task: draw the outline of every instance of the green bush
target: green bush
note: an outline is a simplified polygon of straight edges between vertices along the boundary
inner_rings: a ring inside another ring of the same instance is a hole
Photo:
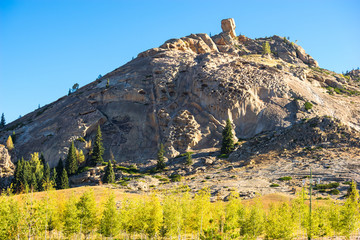
[[[338,189],[331,189],[333,190],[329,191],[329,194],[333,195],[337,195],[341,193],[340,192]]]
[[[335,182],[331,183],[325,184],[317,184],[314,189],[319,189],[317,190],[324,189],[328,189],[335,188],[339,187],[339,183]]]
[[[269,186],[272,187],[279,187],[281,185],[274,183],[273,183]]]
[[[227,154],[221,154],[217,156],[217,158],[221,158],[225,159],[229,157],[229,155]]]
[[[288,176],[285,176],[280,178],[277,180],[283,181],[287,181],[292,180],[292,177]]]
[[[180,182],[182,177],[182,176],[178,174],[174,174],[170,176],[171,181],[174,182]]]
[[[305,102],[305,104],[304,105],[306,110],[308,110],[312,109],[313,105],[313,104],[309,102]]]

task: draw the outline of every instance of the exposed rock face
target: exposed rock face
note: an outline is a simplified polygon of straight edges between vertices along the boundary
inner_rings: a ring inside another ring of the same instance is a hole
[[[11,160],[11,157],[8,151],[5,147],[5,146],[0,144],[0,190],[8,186],[11,182],[13,173],[14,173],[15,167]]]
[[[226,119],[232,120],[237,138],[249,138],[261,132],[285,128],[303,119],[319,115],[327,115],[335,117],[354,128],[360,129],[360,99],[354,96],[347,98],[329,95],[324,88],[330,84],[341,84],[345,89],[351,86],[335,73],[329,74],[317,71],[307,65],[317,66],[316,62],[312,61],[301,48],[277,36],[253,40],[243,36],[234,37],[235,23],[230,19],[224,21],[223,33],[210,37],[206,34],[194,34],[178,39],[169,40],[158,48],[151,49],[139,54],[137,58],[73,93],[39,109],[7,125],[5,130],[0,133],[0,141],[4,142],[15,129],[17,136],[15,146],[16,156],[28,158],[30,153],[36,151],[43,152],[51,166],[55,166],[59,158],[65,156],[71,141],[75,141],[75,146],[87,154],[90,148],[89,142],[94,138],[97,126],[101,125],[105,149],[104,159],[109,159],[111,152],[119,162],[148,163],[150,158],[155,158],[159,144],[165,144],[167,157],[171,157],[190,149],[218,147],[221,140],[221,135]],[[273,52],[272,59],[261,58],[262,44],[268,41]],[[305,102],[311,102],[314,108],[307,110],[303,107]],[[109,87],[105,86],[109,79]]]
[[[229,33],[232,38],[235,38],[236,36],[235,29],[236,27],[234,19],[230,18],[228,19],[223,19],[221,22],[221,27],[224,33]]]

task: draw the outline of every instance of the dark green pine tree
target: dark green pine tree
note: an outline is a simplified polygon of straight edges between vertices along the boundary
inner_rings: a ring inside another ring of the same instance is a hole
[[[103,162],[103,158],[104,150],[102,140],[102,135],[100,127],[100,125],[98,125],[97,132],[95,139],[94,148],[93,146],[92,155],[92,164],[95,165],[99,163]]]
[[[227,154],[231,153],[234,149],[234,143],[232,129],[231,123],[229,119],[226,121],[226,125],[222,133],[222,141],[221,154]]]
[[[51,175],[50,180],[54,187],[56,188],[57,186],[56,187],[57,179],[57,173],[56,168],[53,168],[51,172]]]
[[[2,113],[0,123],[0,128],[3,128],[4,127],[6,123],[4,113]]]
[[[63,168],[63,170],[60,176],[60,183],[58,189],[65,189],[69,188],[69,183],[68,176],[67,172],[65,168]]]
[[[30,184],[32,180],[32,168],[29,162],[30,161],[24,161],[23,159],[23,173],[22,177],[23,179],[21,180],[23,184],[23,189],[26,190],[30,187]]]
[[[16,165],[15,171],[14,173],[14,177],[13,181],[14,191],[18,193],[22,191],[23,189],[24,183],[22,182],[24,178],[23,179],[24,169],[24,162],[23,158],[17,162]]]
[[[49,182],[50,182],[50,177],[51,177],[49,164],[47,163],[45,163],[43,170],[43,184]]]
[[[46,161],[44,156],[42,152],[41,153],[39,159],[44,166],[45,168]]]
[[[105,169],[105,173],[103,178],[103,182],[106,183],[114,183],[115,181],[115,176],[112,164],[111,165],[111,160],[109,160],[108,165]]]
[[[56,168],[56,180],[55,184],[57,188],[58,190],[61,184],[61,179],[60,179],[64,168],[62,159],[60,158]]]
[[[165,153],[163,144],[160,144],[160,148],[157,155],[157,164],[156,169],[159,170],[164,170],[166,166],[164,157],[164,153]]]
[[[68,174],[71,175],[75,174],[77,172],[78,168],[78,164],[76,154],[76,150],[74,144],[74,142],[72,142],[70,146],[66,160],[65,166]]]

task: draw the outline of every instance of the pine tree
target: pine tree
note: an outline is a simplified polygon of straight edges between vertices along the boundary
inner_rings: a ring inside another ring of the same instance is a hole
[[[157,155],[157,167],[156,165],[157,170],[164,170],[166,166],[164,157],[164,153],[165,153],[163,144],[160,144],[160,148]]]
[[[2,113],[0,123],[0,128],[3,128],[6,124],[4,113]]]
[[[226,121],[226,125],[222,133],[222,141],[221,154],[227,154],[231,153],[234,149],[234,143],[232,129],[231,123],[229,119]]]
[[[95,165],[99,163],[103,162],[103,158],[104,150],[102,140],[102,135],[100,127],[100,125],[98,125],[97,132],[95,139],[94,148],[93,146],[92,155],[92,161],[93,165]]]
[[[41,163],[45,166],[46,162],[45,158],[42,152],[40,154],[39,160],[40,158]]]
[[[192,155],[190,152],[187,152],[186,155],[186,160],[185,164],[189,166],[193,164]]]
[[[76,204],[78,211],[78,217],[80,221],[81,226],[80,224],[81,233],[85,234],[85,239],[87,239],[87,237],[91,232],[92,230],[96,228],[97,222],[97,216],[96,212],[97,212],[95,199],[93,190],[90,190],[85,192],[84,193],[80,198],[79,202]]]
[[[45,163],[43,173],[42,186],[43,190],[46,190],[46,187],[44,186],[48,186],[51,182],[50,175],[50,168],[48,163]]]
[[[61,176],[64,168],[63,166],[63,162],[61,158],[60,158],[56,168],[56,181],[55,183],[57,184],[55,184],[58,190],[59,188],[60,190],[61,182]]]
[[[266,54],[271,54],[271,50],[270,47],[269,42],[265,41],[267,42],[263,43],[262,49],[263,47],[263,52],[264,56]]]
[[[6,146],[9,151],[12,151],[14,149],[14,145],[12,139],[12,138],[13,137],[9,136],[6,142]]]
[[[105,173],[103,178],[103,182],[106,183],[114,183],[115,179],[114,171],[111,163],[111,160],[109,160],[108,165],[105,169]]]
[[[118,232],[120,227],[119,214],[116,207],[115,198],[113,194],[110,194],[105,203],[104,208],[100,222],[100,226],[99,233],[106,237],[111,237],[115,236]]]
[[[23,182],[24,176],[23,178],[24,170],[24,162],[23,158],[16,163],[16,167],[15,169],[13,183],[14,187],[14,191],[18,193],[22,191],[23,189],[24,184]]]
[[[65,168],[64,167],[60,177],[60,181],[58,187],[58,189],[65,189],[69,188],[69,183],[68,176],[67,172]]]
[[[57,187],[57,173],[56,168],[53,168],[51,172],[51,175],[50,180],[53,186],[56,187]]]
[[[78,164],[76,154],[76,150],[74,144],[74,142],[72,142],[68,151],[68,153],[65,164],[67,172],[70,175],[72,175],[76,173],[78,169]]]

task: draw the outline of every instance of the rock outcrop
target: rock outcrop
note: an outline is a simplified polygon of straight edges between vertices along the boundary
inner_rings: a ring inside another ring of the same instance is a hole
[[[1,190],[10,185],[12,178],[13,172],[14,174],[15,167],[11,160],[11,157],[8,151],[5,147],[5,146],[0,144],[0,193],[1,191]]]
[[[299,46],[283,38],[276,36],[269,38],[252,39],[235,35],[235,23],[231,18],[222,22],[223,33],[210,37],[206,34],[192,34],[186,37],[168,40],[158,48],[154,48],[141,53],[133,60],[80,89],[71,95],[63,97],[9,124],[0,133],[0,142],[5,142],[7,137],[15,131],[17,136],[15,147],[16,156],[28,159],[31,152],[43,152],[50,166],[55,166],[60,157],[64,158],[71,142],[75,141],[75,146],[87,155],[96,132],[97,125],[101,125],[105,149],[104,159],[109,159],[112,153],[119,162],[146,164],[155,158],[160,143],[164,144],[167,156],[172,157],[187,150],[218,147],[221,140],[221,135],[226,119],[233,121],[236,138],[248,138],[265,131],[271,131],[286,128],[306,118],[324,115],[335,117],[355,129],[360,129],[360,100],[356,93],[357,86],[349,83],[340,75],[317,67],[317,63]],[[350,97],[344,97],[340,94],[332,95],[323,87],[340,86]],[[271,59],[261,57],[262,45],[268,41],[272,51]],[[306,102],[311,103],[312,108],[307,110],[304,106]]]

